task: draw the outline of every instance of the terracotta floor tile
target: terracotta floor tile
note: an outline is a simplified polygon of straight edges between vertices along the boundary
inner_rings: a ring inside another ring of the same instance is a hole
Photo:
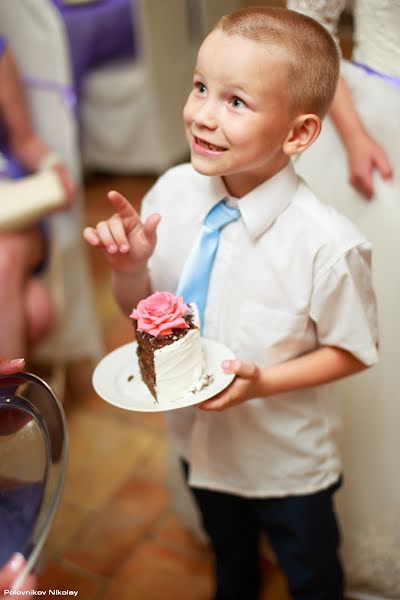
[[[166,451],[168,442],[165,436],[159,438],[160,439],[157,447],[135,471],[137,475],[141,475],[153,481],[155,481],[165,486],[166,480]],[[143,415],[147,413],[139,413]]]
[[[158,434],[163,439],[166,435],[166,426],[164,413],[160,412],[150,412],[128,411],[121,411],[121,416],[122,414],[125,421],[130,423],[136,427],[143,427],[147,429],[151,430]]]
[[[167,493],[164,486],[156,482],[135,475],[129,479],[103,509],[97,512],[81,530],[66,554],[67,559],[76,564],[98,574],[110,577],[123,561],[127,554],[138,544],[157,522],[166,508],[168,501]]]
[[[90,515],[90,512],[86,509],[70,502],[63,497],[52,525],[50,533],[46,541],[45,548],[45,552],[47,556],[61,555],[66,549]]]
[[[210,559],[211,555],[211,550],[209,545],[200,541],[184,527],[178,516],[173,512],[169,512],[159,523],[153,532],[153,541],[164,546],[173,548],[177,551],[194,555],[201,557]]]
[[[39,575],[38,584],[38,589],[45,591],[50,589],[55,590],[78,591],[77,598],[81,600],[95,600],[105,585],[105,581],[98,577],[78,571],[74,566],[64,562],[51,561],[45,565],[43,572]],[[56,597],[65,597],[63,596],[53,596]]]
[[[133,427],[130,423],[110,418],[103,414],[92,410],[83,409],[74,411],[69,417],[68,422],[70,438],[70,445],[69,458],[64,496],[70,502],[89,509],[95,509],[101,507],[113,495],[135,466],[141,462],[151,452],[152,447],[157,448],[157,436],[151,431]]]
[[[69,363],[67,369],[67,383],[64,398],[64,407],[67,413],[67,415],[72,406],[81,406],[82,402],[93,389],[92,384],[92,376],[94,368],[94,364],[92,359],[88,359],[86,360],[80,360]]]
[[[82,397],[79,402],[80,408],[85,409],[97,414],[102,414],[107,418],[119,420],[123,420],[125,415],[128,413],[122,409],[114,406],[104,400],[100,397],[98,395],[93,388],[89,392]]]
[[[130,343],[134,341],[134,329],[132,320],[128,317],[118,314],[111,314],[105,335],[104,339],[107,351],[111,351],[119,346]]]
[[[95,173],[91,175],[89,173],[85,179],[85,193],[86,215],[85,222],[89,224],[93,224],[93,217],[103,218],[113,212],[112,208],[106,197],[108,191],[115,189],[128,198],[128,199],[137,210],[143,197],[157,179],[153,176],[112,175]]]
[[[79,401],[81,408],[85,408],[97,413],[102,413],[105,417],[130,424],[135,428],[142,428],[154,432],[160,440],[160,443],[165,443],[164,439],[166,432],[165,421],[163,413],[142,412],[134,411],[129,411],[113,406],[98,396],[94,389],[92,389],[82,397]]]
[[[149,542],[144,544],[128,558],[113,580],[105,596],[105,600],[158,600],[207,600],[211,599],[212,583],[212,566],[211,561],[184,555],[177,553],[171,549],[155,542]]]
[[[264,568],[263,575],[263,583],[262,592],[260,600],[290,600],[290,596],[287,587],[285,578],[281,570],[275,565],[269,563],[268,568]]]

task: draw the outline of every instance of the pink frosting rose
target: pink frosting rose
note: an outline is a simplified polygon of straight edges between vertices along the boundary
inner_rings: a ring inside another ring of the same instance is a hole
[[[183,317],[190,308],[184,304],[182,297],[178,297],[168,292],[156,292],[140,302],[139,302],[136,309],[134,309],[130,317],[137,320],[138,331],[145,331],[149,334],[155,337],[159,337],[172,334],[172,329],[180,328],[179,329],[190,327]]]

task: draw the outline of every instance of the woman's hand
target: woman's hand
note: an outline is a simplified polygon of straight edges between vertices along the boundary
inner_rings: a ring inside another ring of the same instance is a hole
[[[384,180],[390,180],[393,175],[392,167],[385,152],[366,132],[357,136],[347,143],[347,149],[349,169],[349,182],[361,195],[367,199],[371,199],[374,193],[373,178],[374,169],[378,171]]]
[[[0,375],[8,375],[16,373],[20,371],[24,368],[25,364],[25,360],[23,358],[11,359],[11,360],[4,358],[0,358]]]
[[[330,115],[346,149],[349,173],[349,182],[364,198],[371,199],[374,193],[373,182],[373,172],[376,168],[384,180],[390,180],[393,174],[391,165],[384,150],[379,145],[366,131],[360,116],[355,107],[349,87],[344,79],[340,77],[338,83],[334,100],[330,109]]]
[[[0,600],[7,600],[10,596],[8,591],[13,590],[12,585],[23,568],[25,564],[25,558],[20,554],[16,552],[4,566],[0,568]],[[35,588],[36,584],[36,578],[32,575],[28,575],[18,589],[18,591],[29,591]],[[4,592],[7,591],[7,594]]]
[[[127,199],[115,190],[108,193],[108,199],[117,212],[107,220],[99,222],[95,227],[87,227],[84,231],[84,238],[88,243],[102,250],[107,261],[115,271],[128,272],[146,267],[148,258],[152,255],[156,244],[156,230],[161,218],[158,214],[151,215],[144,223],[140,220],[140,216]]]
[[[52,150],[34,133],[27,139],[12,148],[16,157],[26,170],[32,173],[43,171],[51,169],[57,174],[64,190],[65,196],[65,203],[61,210],[68,207],[71,203],[77,188],[65,163],[60,155]]]
[[[76,191],[76,187],[74,182],[64,162],[60,161],[55,163],[52,168],[57,174],[64,189],[65,195],[65,208],[67,208],[71,203],[74,197]]]

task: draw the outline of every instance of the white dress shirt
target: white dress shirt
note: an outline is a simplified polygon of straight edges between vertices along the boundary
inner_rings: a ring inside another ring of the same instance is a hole
[[[377,332],[375,299],[370,280],[370,245],[353,224],[317,199],[290,165],[235,203],[241,212],[241,217],[223,228],[211,276],[204,321],[204,335],[220,341],[229,347],[239,359],[253,362],[262,367],[286,361],[314,350],[321,345],[333,345],[347,350],[368,366],[377,362]],[[191,407],[167,412],[167,418],[179,452],[190,464],[190,485],[224,491],[252,497],[273,497],[311,493],[326,487],[339,478],[342,469],[338,444],[340,413],[332,384],[261,398],[255,398],[221,412],[207,412]],[[182,268],[209,209],[228,194],[221,178],[200,176],[188,163],[170,170],[157,181],[144,200],[142,211],[143,218],[155,211],[161,214],[156,250],[149,263],[153,290],[175,292]]]

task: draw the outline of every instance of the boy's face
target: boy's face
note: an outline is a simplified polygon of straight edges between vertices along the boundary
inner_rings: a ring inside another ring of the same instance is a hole
[[[197,63],[194,73],[194,84],[183,111],[186,133],[191,149],[191,160],[194,168],[203,175],[222,175],[230,195],[240,197],[279,171],[289,160],[283,150],[283,144],[290,130],[291,120],[287,90],[288,82],[284,64],[277,51],[273,53],[260,44],[238,35],[228,36],[220,30],[215,30],[206,38],[199,51]]]

